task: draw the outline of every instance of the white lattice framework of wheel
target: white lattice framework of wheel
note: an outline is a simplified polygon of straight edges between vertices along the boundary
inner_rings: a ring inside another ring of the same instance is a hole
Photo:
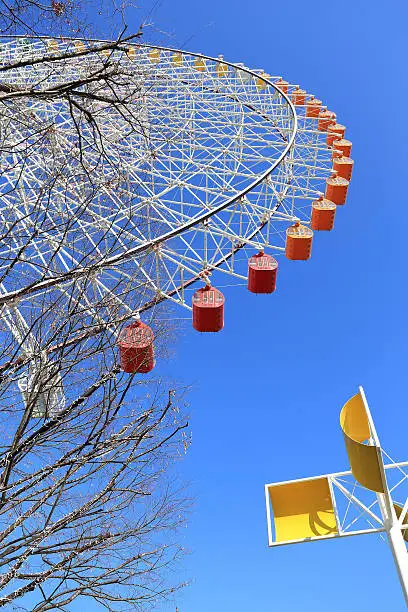
[[[58,301],[59,309],[79,291],[84,310],[83,330],[74,330],[73,337],[102,325],[116,325],[164,299],[191,309],[191,284],[203,278],[226,275],[230,283],[246,283],[248,257],[265,249],[274,256],[284,254],[287,229],[298,221],[309,226],[313,203],[324,195],[333,170],[333,148],[327,145],[327,129],[319,129],[319,116],[309,116],[313,103],[317,113],[326,110],[308,94],[276,77],[219,59],[172,49],[126,44],[116,49],[99,50],[104,43],[68,40],[17,38],[2,40],[0,55],[1,144],[0,217],[5,230],[0,250],[1,301],[3,318],[26,354],[41,354],[41,346],[33,328],[26,334],[26,313],[43,312],[45,303]],[[102,69],[121,69],[113,92],[101,82],[94,86],[93,98],[82,102],[80,86],[73,97],[90,111],[94,119],[88,122],[67,99],[53,97],[52,88],[70,80],[85,79]],[[128,98],[126,107],[118,108],[107,102],[115,96]],[[30,86],[41,95],[29,96]],[[35,232],[35,240],[26,239]]]

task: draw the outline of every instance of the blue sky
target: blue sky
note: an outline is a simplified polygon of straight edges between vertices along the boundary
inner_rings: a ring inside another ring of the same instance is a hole
[[[192,586],[177,597],[176,602],[160,608],[164,612],[174,610],[177,602],[180,612],[267,612],[369,610],[398,612],[405,609],[389,549],[375,535],[268,550],[263,491],[264,483],[347,469],[347,460],[338,421],[339,409],[360,383],[364,385],[383,445],[395,460],[408,459],[406,438],[407,324],[406,151],[407,133],[405,111],[408,88],[406,72],[406,7],[403,2],[291,2],[211,0],[204,2],[162,0],[151,17],[157,29],[148,35],[157,42],[228,59],[297,82],[335,111],[353,143],[354,173],[347,204],[337,215],[335,232],[316,237],[310,262],[281,261],[277,292],[271,296],[248,295],[244,287],[226,289],[226,326],[219,335],[199,335],[186,325],[176,346],[176,354],[168,368],[171,375],[194,387],[190,395],[193,444],[179,470],[190,483],[196,502],[189,526],[181,536],[190,553],[179,576],[193,578]],[[132,15],[133,29],[150,3]]]

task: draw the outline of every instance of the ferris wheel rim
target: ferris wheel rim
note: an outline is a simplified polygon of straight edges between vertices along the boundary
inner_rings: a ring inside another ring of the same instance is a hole
[[[260,79],[277,91],[286,101],[293,119],[293,127],[291,135],[281,154],[270,167],[243,189],[212,209],[156,238],[151,239],[128,250],[89,266],[77,268],[58,275],[51,276],[41,281],[35,282],[31,285],[0,295],[0,305],[40,291],[45,290],[62,282],[69,282],[82,277],[91,272],[96,272],[110,266],[131,259],[135,256],[159,245],[205,222],[243,198],[267,179],[282,162],[289,153],[295,142],[298,130],[298,122],[295,107],[288,94],[284,92],[269,79],[255,71],[243,66],[238,65],[220,58],[216,58],[195,52],[186,51],[174,48],[140,43],[131,43],[124,41],[123,44],[176,53],[204,59],[215,63],[220,62],[236,70],[241,70],[255,78]],[[15,40],[19,39],[42,40],[56,40],[56,37],[49,36],[3,35],[0,39]],[[91,39],[70,37],[64,38],[60,42],[82,41],[81,42],[111,43],[116,41],[97,39]],[[89,49],[90,53],[99,51],[97,49]],[[44,61],[53,60],[51,55],[49,59],[45,56]],[[277,207],[271,213],[271,217],[276,212]],[[57,57],[54,61],[58,61]]]

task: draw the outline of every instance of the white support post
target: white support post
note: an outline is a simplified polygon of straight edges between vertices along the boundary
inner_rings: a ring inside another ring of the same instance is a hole
[[[384,527],[388,538],[389,545],[391,549],[401,586],[407,607],[408,607],[408,553],[403,535],[403,531],[396,515],[392,502],[388,488],[385,494],[378,493],[377,497],[384,523]]]
[[[383,525],[388,538],[389,545],[391,549],[401,586],[407,607],[408,607],[408,553],[400,523],[396,515],[388,485],[381,453],[381,448],[379,440],[365,395],[363,388],[361,386],[359,389],[366,411],[369,423],[373,442],[378,449],[379,457],[379,462],[384,488],[384,493],[377,493],[377,498],[383,521]]]

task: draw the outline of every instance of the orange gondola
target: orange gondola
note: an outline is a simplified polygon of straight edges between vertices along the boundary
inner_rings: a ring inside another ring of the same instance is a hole
[[[306,260],[310,258],[313,238],[313,231],[309,228],[299,223],[301,222],[296,222],[295,224],[289,227],[286,231],[286,243],[285,254],[288,259],[293,260]]]
[[[336,211],[336,204],[322,196],[317,200],[312,203],[311,225],[311,229],[319,231],[328,231],[333,230]]]

